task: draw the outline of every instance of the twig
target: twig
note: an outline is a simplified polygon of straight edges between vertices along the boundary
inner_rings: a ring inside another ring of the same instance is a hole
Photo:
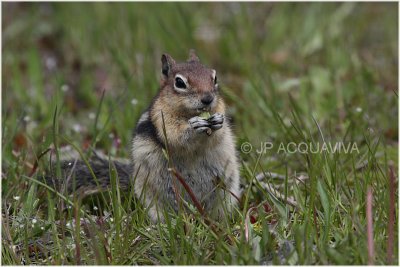
[[[182,185],[189,195],[192,201],[196,208],[202,216],[204,220],[204,221],[218,237],[218,233],[221,229],[207,216],[207,214],[204,209],[201,205],[194,193],[190,187],[185,181],[181,174],[174,168],[168,168],[168,171],[172,172],[173,174],[178,180]],[[229,234],[225,234],[231,244],[234,242],[232,238]]]
[[[395,187],[395,175],[393,170],[393,166],[390,166],[389,169],[389,213],[388,230],[387,251],[387,264],[391,266],[393,258],[394,236],[395,210]]]
[[[251,213],[256,207],[251,207],[251,209],[250,207],[246,213],[245,220],[245,226],[244,224],[245,230],[244,228],[245,232],[245,238],[246,242],[249,242],[250,229],[249,225],[250,221],[250,217]]]
[[[173,174],[178,180],[182,185],[184,188],[188,193],[193,203],[202,216],[204,217],[206,214],[204,209],[199,202],[196,197],[194,193],[190,187],[187,184],[184,179],[180,174],[175,168],[169,168],[168,171],[171,171]]]
[[[217,183],[216,189],[218,187],[228,193],[232,196],[238,201],[239,205],[242,205],[242,201],[241,200],[237,195],[227,188],[225,183],[221,180],[219,176],[216,176],[218,182]]]
[[[30,173],[29,175],[31,178],[36,171],[39,163],[40,158],[42,157],[52,149],[50,148],[48,148],[40,154],[35,161]]]
[[[267,172],[266,175],[263,171],[262,173],[260,173],[256,175],[256,179],[260,181],[261,180],[265,178],[267,178],[283,180],[287,177],[285,176],[277,173]]]
[[[272,195],[281,200],[286,202],[288,204],[294,207],[294,208],[298,208],[298,204],[293,198],[288,196],[286,198],[285,195],[276,190],[270,190],[272,189],[268,187],[273,187],[272,185],[268,184],[265,182],[260,182],[260,184],[262,184],[264,189],[268,191],[268,193],[272,194]]]
[[[257,173],[256,178],[259,182],[260,181],[266,178],[280,180],[285,180],[286,178],[286,176],[281,174],[271,172],[267,172],[265,173],[263,172],[258,174]],[[304,174],[302,172],[299,176],[293,175],[293,178],[298,181],[304,183],[304,180],[309,178]]]
[[[228,192],[238,201],[239,205],[242,205],[242,202],[240,198],[234,193],[230,190],[226,188],[224,190]]]

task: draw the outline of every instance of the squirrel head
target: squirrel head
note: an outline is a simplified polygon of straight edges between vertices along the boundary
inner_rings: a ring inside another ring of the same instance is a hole
[[[173,99],[173,105],[177,105],[177,107],[186,111],[191,114],[198,114],[204,111],[212,111],[216,107],[218,99],[218,86],[216,72],[215,70],[207,67],[201,63],[194,50],[190,50],[189,59],[185,62],[177,63],[169,54],[163,54],[161,59],[162,63],[162,73],[161,88],[162,92],[167,93],[169,97]]]

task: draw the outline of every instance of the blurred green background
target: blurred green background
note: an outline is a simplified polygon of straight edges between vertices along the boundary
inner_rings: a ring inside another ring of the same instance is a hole
[[[393,3],[246,3],[18,3],[3,3],[3,91],[3,118],[14,122],[26,114],[32,119],[38,118],[41,124],[51,123],[52,111],[51,101],[57,95],[65,107],[63,117],[66,123],[62,131],[73,139],[85,136],[74,132],[68,120],[84,132],[91,122],[87,120],[87,113],[95,112],[104,89],[107,107],[114,112],[108,127],[115,128],[125,145],[132,136],[126,129],[133,128],[136,120],[158,90],[161,54],[167,52],[178,60],[186,60],[189,48],[195,48],[204,63],[217,69],[221,84],[227,93],[232,115],[235,120],[235,130],[239,137],[246,137],[254,142],[277,137],[276,123],[271,119],[273,110],[285,117],[290,116],[291,105],[288,95],[294,98],[306,116],[313,115],[321,124],[330,123],[332,128],[343,128],[355,121],[366,129],[370,127],[382,132],[391,140],[397,140],[397,84],[398,78],[397,5]],[[40,131],[27,131],[35,140],[40,139]],[[104,112],[99,123],[105,123],[108,114]]]
[[[187,59],[189,50],[194,47],[203,63],[216,69],[222,92],[228,104],[239,151],[242,143],[247,140],[256,147],[265,140],[272,143],[312,140],[322,140],[321,133],[327,141],[357,142],[361,155],[331,155],[327,158],[308,158],[303,155],[280,155],[270,152],[257,159],[256,153],[240,153],[245,185],[250,177],[246,170],[271,171],[286,175],[304,172],[323,181],[332,203],[341,203],[334,207],[346,207],[346,211],[336,213],[326,231],[342,242],[334,248],[341,253],[349,253],[344,257],[324,258],[324,248],[315,252],[316,258],[301,258],[296,263],[317,263],[366,264],[366,254],[364,200],[367,185],[375,188],[377,263],[386,263],[386,232],[388,217],[389,190],[387,169],[390,164],[397,170],[398,160],[398,3],[164,3],[2,3],[2,126],[3,200],[11,202],[13,196],[23,194],[21,175],[29,172],[39,154],[52,144],[53,117],[56,105],[59,112],[59,132],[81,148],[95,147],[114,156],[129,157],[132,131],[138,118],[157,92],[161,73],[161,54],[168,53],[178,61]],[[316,194],[316,183],[311,182],[296,198],[299,202],[308,200],[308,193]],[[276,231],[290,240],[293,226],[284,224]],[[296,224],[300,225],[313,209],[306,205]],[[249,199],[254,202],[263,197],[257,191]],[[43,171],[47,161],[41,161],[38,168]],[[68,145],[64,139],[60,139],[61,145]]]

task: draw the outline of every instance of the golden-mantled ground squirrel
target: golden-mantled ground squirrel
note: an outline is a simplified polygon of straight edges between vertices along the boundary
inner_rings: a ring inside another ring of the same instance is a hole
[[[239,171],[233,136],[232,132],[225,118],[225,104],[218,91],[218,85],[216,71],[201,64],[195,53],[191,51],[188,61],[181,63],[175,62],[173,58],[166,54],[162,55],[162,76],[160,89],[147,110],[141,116],[136,127],[132,147],[132,160],[130,166],[114,162],[122,189],[128,188],[132,183],[136,197],[140,199],[148,209],[150,218],[155,221],[163,218],[163,211],[167,206],[177,211],[182,200],[192,204],[192,200],[169,168],[172,164],[174,168],[183,178],[207,213],[215,218],[230,210],[237,202],[233,194],[239,197]],[[86,166],[81,162],[63,162],[64,173],[74,165],[74,190],[85,192],[94,192],[99,186],[103,189],[109,186],[110,182],[109,173],[109,162],[99,159],[90,163],[98,181],[93,181],[93,177]],[[208,113],[209,118],[202,116],[204,112]],[[221,205],[223,200],[227,205]]]

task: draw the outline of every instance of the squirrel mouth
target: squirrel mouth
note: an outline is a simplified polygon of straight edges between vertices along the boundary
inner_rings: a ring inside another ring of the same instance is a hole
[[[211,107],[205,107],[201,108],[197,108],[196,111],[199,113],[205,112],[209,112],[211,109]]]

